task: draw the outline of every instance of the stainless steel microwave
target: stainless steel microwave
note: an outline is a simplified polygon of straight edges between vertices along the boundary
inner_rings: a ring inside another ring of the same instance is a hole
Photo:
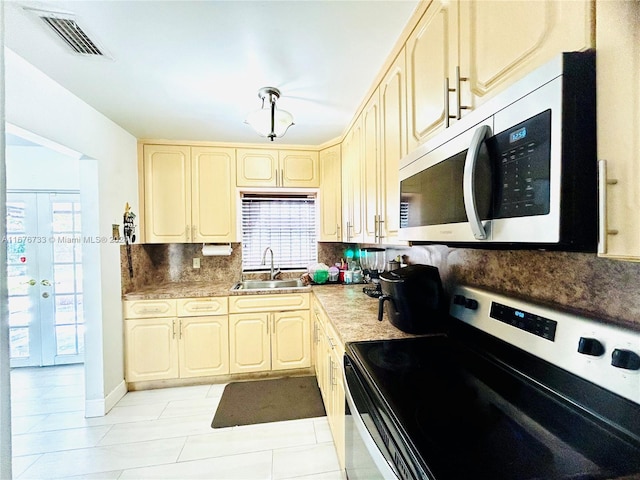
[[[595,89],[595,52],[588,51],[564,53],[522,79],[404,158],[400,164],[401,220],[399,238],[416,243],[438,243],[486,248],[541,248],[575,251],[596,251],[598,226]]]

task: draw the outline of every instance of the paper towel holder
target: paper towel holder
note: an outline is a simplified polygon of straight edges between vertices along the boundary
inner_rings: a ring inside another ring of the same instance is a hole
[[[202,248],[202,256],[227,256],[231,255],[232,251],[231,243],[221,244],[207,244],[203,243]]]

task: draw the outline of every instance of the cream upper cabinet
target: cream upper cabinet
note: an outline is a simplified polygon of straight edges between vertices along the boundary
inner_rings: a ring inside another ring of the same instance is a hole
[[[320,226],[319,241],[335,242],[339,242],[343,239],[341,235],[342,211],[341,166],[341,150],[340,145],[336,145],[319,152],[320,182],[319,198]]]
[[[143,189],[145,243],[235,242],[235,196],[233,184],[235,173],[235,149],[207,147],[196,147],[165,145],[144,145],[142,165],[144,178]]]
[[[240,187],[318,187],[320,182],[318,152],[289,150],[237,149],[237,168],[236,185]]]
[[[380,129],[380,108],[378,91],[376,91],[365,107],[362,113],[362,151],[363,155],[362,162],[362,197],[364,232],[363,242],[368,243],[377,243],[379,222],[378,215],[378,173]]]
[[[380,243],[387,244],[398,243],[400,219],[399,161],[407,154],[406,103],[406,68],[404,51],[402,51],[391,66],[379,87],[380,105],[379,179],[378,188],[379,203],[378,212],[378,238]]]
[[[304,151],[279,151],[279,164],[281,181],[279,185],[285,187],[303,187],[314,188],[320,186],[319,162],[319,156],[318,152]]]
[[[237,170],[236,185],[246,187],[277,186],[279,173],[278,167],[279,163],[278,150],[244,149],[237,149]]]
[[[232,184],[235,176],[235,150],[227,148],[191,147],[192,193],[191,210],[192,234],[191,242],[232,242],[236,240],[236,230],[235,189]]]
[[[504,1],[494,0],[473,1],[457,0],[452,6],[459,8],[459,39],[460,55],[459,64],[462,78],[461,87],[462,105],[474,108],[528,73],[564,51],[578,51],[594,47],[594,2],[590,0],[541,0],[537,1],[519,0]]]
[[[640,69],[640,1],[598,1],[597,6],[597,114],[598,156],[601,167],[600,191],[602,196],[600,203],[601,228],[599,254],[606,257],[640,261],[640,170],[640,82],[638,76]]]
[[[463,0],[433,0],[405,43],[406,67],[408,152],[412,150],[514,82],[563,51],[583,50],[594,47],[594,0],[541,0],[537,1],[517,0],[510,1],[494,0],[473,1]]]
[[[412,151],[427,139],[444,129],[448,122],[450,94],[446,85],[447,80],[452,81],[451,77],[457,61],[457,21],[454,14],[450,11],[450,2],[443,0],[433,0],[405,44],[406,66],[406,75],[408,150]]]
[[[362,125],[361,118],[359,118],[348,133],[342,145],[343,158],[342,169],[342,241],[347,242],[354,242],[363,241],[362,192],[362,170],[361,166],[362,158],[361,144],[362,132]]]
[[[145,145],[143,149],[144,153],[143,162],[144,184],[144,209],[145,243],[180,243],[189,242],[191,235],[191,159],[190,148],[185,146],[157,145]]]

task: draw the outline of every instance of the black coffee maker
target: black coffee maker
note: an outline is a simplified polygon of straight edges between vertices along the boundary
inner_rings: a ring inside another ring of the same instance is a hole
[[[379,305],[378,320],[382,321],[384,308],[386,302],[389,320],[395,327],[405,332],[417,334],[444,332],[448,304],[437,267],[417,264],[379,274],[382,295],[379,299]]]

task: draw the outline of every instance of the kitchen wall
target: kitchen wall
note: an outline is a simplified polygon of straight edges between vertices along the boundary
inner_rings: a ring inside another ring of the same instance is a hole
[[[148,286],[174,282],[226,282],[230,284],[240,280],[242,271],[242,243],[232,243],[232,252],[230,256],[202,256],[202,244],[135,244],[130,246],[133,271],[133,278],[129,276],[128,261],[126,247],[122,245],[120,252],[122,293],[125,294]],[[340,243],[318,243],[318,261],[330,265],[344,257],[347,248],[356,246]],[[284,272],[280,278],[300,277],[301,271],[295,272]],[[195,256],[201,259],[201,267],[197,269],[192,268],[192,260]],[[265,273],[249,275],[245,274],[245,278],[253,277],[266,278]],[[278,251],[274,255],[276,268]]]
[[[410,248],[388,248],[388,257],[401,254],[410,263],[421,263],[437,266],[447,290],[458,284],[480,287],[584,314],[601,321],[619,323],[640,331],[640,263],[624,262],[599,258],[594,254],[519,250],[515,251],[464,249],[450,248],[443,246],[415,246]]]
[[[6,121],[12,129],[26,132],[80,154],[78,169],[83,216],[82,221],[83,236],[110,237],[112,223],[121,223],[125,204],[129,202],[137,214],[137,139],[74,95],[10,50],[5,48],[5,103]],[[110,243],[83,243],[84,272],[84,316],[87,326],[85,338],[85,413],[89,416],[104,415],[126,391],[124,380],[124,363],[119,253],[117,246]]]
[[[617,323],[640,330],[640,263],[624,262],[599,258],[596,254],[521,250],[490,250],[451,248],[440,245],[405,247],[387,247],[387,260],[402,255],[405,262],[411,264],[421,263],[438,267],[445,287],[449,292],[456,285],[461,284],[483,288],[583,314],[600,321]],[[149,285],[171,282],[210,281],[233,283],[241,278],[241,243],[232,244],[233,251],[230,257],[202,257],[200,244],[132,245],[134,279],[129,279],[125,246],[121,247],[122,283],[124,294]],[[319,261],[331,265],[343,257],[346,249],[357,249],[357,245],[337,243],[319,243]],[[201,269],[192,269],[192,257],[201,257]],[[289,275],[298,276],[300,271]]]

